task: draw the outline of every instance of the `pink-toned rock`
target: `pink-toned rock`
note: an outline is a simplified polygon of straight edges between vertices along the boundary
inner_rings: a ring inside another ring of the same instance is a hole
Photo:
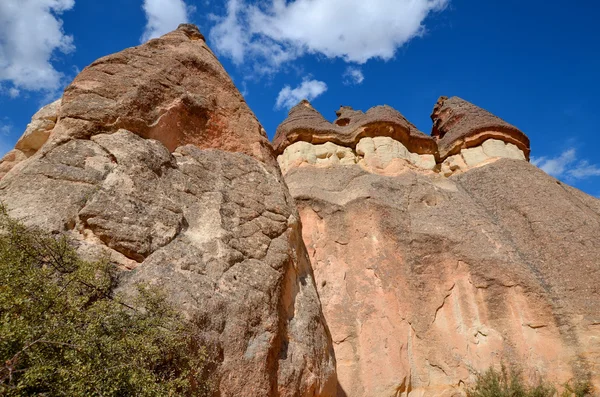
[[[272,150],[264,130],[222,66],[206,44],[202,35],[194,25],[181,25],[177,30],[143,45],[131,48],[99,59],[83,70],[66,89],[63,97],[55,143],[74,138],[86,139],[95,134],[115,132],[120,129],[126,129],[142,137],[155,139],[161,142],[172,152],[178,147],[190,144],[203,149],[211,148],[248,154],[264,162],[273,162]]]
[[[13,149],[6,154],[0,161],[0,179],[2,178],[19,163],[27,159],[27,156],[21,151],[17,149]]]
[[[338,396],[359,397],[387,397],[402,395],[453,395],[475,380],[475,373],[502,362],[519,364],[530,374],[542,375],[559,384],[576,376],[589,377],[599,386],[600,362],[600,290],[600,245],[596,244],[600,229],[599,201],[573,189],[569,189],[525,161],[502,159],[451,178],[408,170],[392,178],[366,172],[357,165],[324,168],[304,167],[289,170],[285,178],[298,204],[303,225],[303,235],[312,263],[325,316],[331,331],[336,355],[339,384]]]
[[[443,96],[438,99],[431,115],[434,124],[431,134],[437,141],[441,161],[450,156],[457,154],[463,149],[479,146],[488,139],[495,139],[516,145],[529,159],[529,140],[526,135],[517,128],[488,112],[458,97],[448,98]]]
[[[337,383],[331,338],[322,314],[313,274],[302,238],[298,212],[283,180],[271,148],[257,120],[194,26],[183,25],[176,31],[138,47],[105,57],[85,69],[65,91],[58,120],[48,140],[36,153],[20,163],[0,181],[0,198],[12,216],[49,232],[70,236],[84,258],[106,257],[124,269],[118,290],[126,296],[135,294],[138,282],[161,286],[175,306],[202,329],[197,337],[214,363],[213,379],[218,396],[315,397],[334,396]],[[17,162],[24,154],[18,149],[6,156],[6,161]]]
[[[57,121],[59,110],[60,112],[60,100],[56,100],[40,109],[32,118],[24,133],[14,147],[30,156],[34,154],[46,143]]]
[[[484,111],[457,98],[439,100],[434,113],[434,137],[440,148],[439,162],[433,170],[412,166],[408,160],[416,155],[388,137],[383,129],[380,136],[365,138],[355,147],[355,162],[328,162],[326,167],[320,166],[316,145],[304,144],[295,151],[286,149],[279,161],[285,165],[285,179],[301,213],[304,240],[309,252],[325,316],[331,331],[336,355],[340,397],[452,396],[463,393],[479,372],[503,363],[520,365],[529,377],[542,375],[559,385],[575,377],[591,380],[600,388],[600,290],[600,245],[596,243],[600,234],[600,201],[558,182],[524,160],[530,143],[522,132]],[[312,127],[321,115],[301,104],[279,128],[282,135],[309,142],[315,137],[343,143],[347,135],[331,128],[319,136]],[[342,108],[347,120],[352,120],[355,112]],[[315,165],[308,160],[311,150],[315,150]]]

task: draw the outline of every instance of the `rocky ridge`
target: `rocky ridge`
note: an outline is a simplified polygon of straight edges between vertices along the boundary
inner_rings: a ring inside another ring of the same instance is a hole
[[[305,100],[290,110],[288,117],[278,128],[274,140],[274,145],[280,166],[284,174],[291,168],[304,164],[321,166],[358,164],[372,172],[393,176],[407,167],[436,172],[448,176],[503,158],[526,160],[529,154],[529,140],[521,131],[486,111],[459,98],[440,97],[431,116],[434,124],[431,136],[426,135],[418,130],[397,111],[387,106],[380,106],[369,109],[366,113],[342,106],[336,113],[337,118],[333,123],[329,122]]]
[[[525,363],[531,372],[562,383],[576,376],[589,379],[600,389],[599,291],[600,277],[600,201],[559,182],[528,163],[530,142],[523,132],[486,111],[459,98],[441,97],[433,109],[431,137],[421,132],[397,111],[385,105],[363,112],[342,106],[331,124],[305,100],[295,107],[278,129],[272,148],[262,127],[194,25],[181,25],[177,30],[145,44],[100,59],[81,72],[58,101],[37,112],[18,144],[0,162],[0,198],[14,217],[52,233],[70,235],[83,257],[106,256],[123,270],[122,293],[133,294],[138,281],[162,286],[179,309],[204,330],[198,337],[216,361],[217,396],[449,396],[462,393],[477,371],[505,362]]]
[[[302,220],[304,240],[310,256],[326,320],[331,330],[337,362],[338,396],[368,396],[431,395],[448,396],[461,393],[477,372],[502,362],[525,364],[529,376],[544,375],[556,382],[565,382],[577,375],[600,385],[600,351],[598,323],[600,268],[600,245],[596,244],[600,229],[599,201],[564,185],[528,163],[529,141],[521,131],[460,98],[441,98],[434,108],[432,138],[437,146],[433,164],[416,160],[422,155],[380,129],[381,135],[362,139],[350,147],[339,145],[341,138],[315,144],[309,139],[278,148],[280,164]],[[281,124],[305,131],[295,112],[290,112],[290,120]],[[284,135],[288,127],[277,130]]]
[[[36,133],[27,132],[19,142],[34,141],[20,157],[5,158],[2,166],[9,170],[0,182],[0,198],[14,218],[52,233],[69,235],[83,257],[105,256],[124,270],[120,289],[123,294],[135,294],[137,282],[162,286],[172,302],[204,331],[197,336],[215,362],[214,382],[219,396],[331,396],[336,390],[335,360],[329,332],[322,314],[310,263],[302,240],[299,215],[282,177],[264,130],[194,25],[182,25],[176,31],[137,47],[104,57],[83,70],[66,90],[60,102],[42,110],[32,121]]]

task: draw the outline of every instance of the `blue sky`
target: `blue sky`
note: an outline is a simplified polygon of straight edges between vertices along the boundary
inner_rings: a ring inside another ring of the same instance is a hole
[[[383,103],[395,107],[427,134],[431,128],[430,113],[439,95],[460,96],[498,115],[523,130],[531,138],[533,162],[556,177],[600,198],[600,156],[596,145],[600,134],[596,101],[600,86],[600,34],[596,29],[600,6],[597,1],[529,0],[264,0],[259,2],[247,0],[1,0],[0,5],[0,152],[10,150],[40,105],[57,97],[78,71],[96,59],[175,28],[179,22],[189,21],[198,25],[271,137],[279,123],[286,117],[288,107],[306,95],[320,112],[332,120],[340,104],[364,110]]]

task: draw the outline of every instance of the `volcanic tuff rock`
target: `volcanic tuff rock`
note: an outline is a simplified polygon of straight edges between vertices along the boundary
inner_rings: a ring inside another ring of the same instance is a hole
[[[0,198],[13,216],[53,233],[70,235],[85,258],[105,255],[124,270],[121,291],[132,294],[138,281],[163,286],[172,301],[204,330],[199,336],[217,363],[215,378],[219,396],[348,396],[451,395],[463,390],[476,372],[503,362],[516,362],[559,383],[575,375],[588,376],[600,389],[600,243],[600,201],[555,180],[527,162],[530,142],[521,131],[461,98],[440,98],[434,109],[432,138],[420,132],[398,112],[384,105],[363,113],[343,106],[331,124],[305,100],[290,111],[290,117],[278,128],[273,151],[262,128],[194,25],[182,25],[178,30],[144,44],[98,60],[83,71],[66,90],[62,99],[37,113],[15,149],[0,162]]]
[[[86,139],[97,133],[110,133],[122,129],[133,131],[145,138],[156,139],[171,151],[186,144],[192,144],[203,149],[214,148],[227,151],[247,154],[267,163],[272,160],[272,151],[265,132],[222,66],[206,44],[203,37],[194,25],[182,25],[178,30],[140,46],[131,48],[99,59],[83,70],[65,91],[59,116],[61,121],[55,133],[55,144],[72,139]]]
[[[298,205],[303,226],[303,234],[315,274],[325,317],[332,333],[337,363],[338,396],[367,397],[410,395],[453,395],[474,379],[475,373],[502,362],[521,364],[528,374],[545,375],[554,382],[564,382],[576,375],[590,378],[600,388],[600,243],[600,201],[555,180],[526,161],[529,141],[520,131],[459,98],[439,101],[434,112],[434,134],[441,151],[435,169],[417,166],[411,156],[418,155],[386,135],[368,139],[382,141],[381,149],[373,152],[369,167],[362,140],[353,147],[339,146],[343,136],[313,145],[310,135],[301,135],[308,141],[277,148],[287,184]],[[303,126],[294,112],[289,113],[295,129],[301,132],[313,125]],[[282,132],[290,131],[293,141],[299,135],[284,121]]]
[[[488,112],[458,97],[449,98],[442,96],[438,100],[431,115],[433,126],[431,135],[437,140],[441,160],[451,155],[457,154],[460,150],[481,145],[487,139],[498,139],[516,145],[529,159],[529,139],[523,132],[499,118]]]
[[[21,138],[17,142],[14,149],[5,155],[0,162],[0,178],[4,177],[13,167],[22,161],[36,153],[46,142],[55,127],[60,107],[60,99],[54,102],[45,106],[36,113],[32,118]]]
[[[389,106],[380,106],[369,109],[366,113],[356,111],[349,107],[342,107],[336,112],[337,118],[334,123],[330,123],[316,110],[312,107],[308,101],[304,100],[290,110],[288,118],[278,127],[273,144],[277,154],[282,154],[286,147],[296,142],[301,141],[316,144],[331,142],[341,146],[354,147],[363,137],[386,136],[400,142],[412,152],[420,154],[435,154],[437,150],[435,141],[420,131],[397,111]]]
[[[336,387],[335,364],[330,335],[323,318],[311,268],[302,239],[298,212],[280,173],[266,134],[195,26],[183,25],[177,30],[145,44],[101,59],[82,71],[64,93],[56,123],[47,141],[40,149],[38,140],[30,147],[37,151],[10,170],[0,182],[0,198],[13,216],[53,233],[66,233],[77,242],[79,252],[85,256],[106,255],[127,271],[120,289],[131,294],[137,281],[163,286],[172,301],[205,331],[199,336],[217,362],[216,385],[220,396],[332,396]]]

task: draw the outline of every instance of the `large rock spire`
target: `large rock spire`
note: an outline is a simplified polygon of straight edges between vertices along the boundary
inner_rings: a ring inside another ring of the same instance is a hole
[[[175,31],[136,47],[102,58],[83,70],[66,89],[58,110],[42,137],[0,181],[0,198],[11,214],[29,225],[40,227],[51,233],[65,233],[77,243],[80,254],[90,257],[103,255],[125,270],[120,288],[125,293],[132,293],[137,282],[161,285],[175,305],[204,330],[198,337],[207,347],[210,358],[216,360],[215,383],[219,396],[333,396],[336,388],[335,361],[329,333],[324,322],[310,264],[302,238],[298,212],[279,171],[264,130],[194,25],[182,25]]]

